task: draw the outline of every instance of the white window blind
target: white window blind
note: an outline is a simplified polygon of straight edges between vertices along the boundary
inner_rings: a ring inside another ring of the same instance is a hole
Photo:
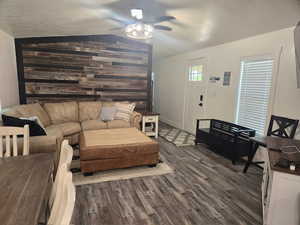
[[[240,82],[238,103],[237,112],[237,123],[242,126],[249,127],[247,128],[255,129],[257,133],[263,135],[265,131],[266,121],[268,113],[269,100],[271,87],[272,83],[273,63],[273,59],[268,59],[264,60],[257,60],[241,61],[241,78]]]

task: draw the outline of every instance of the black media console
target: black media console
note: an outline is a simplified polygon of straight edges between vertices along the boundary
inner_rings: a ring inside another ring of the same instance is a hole
[[[213,119],[198,119],[197,122],[196,135],[195,144],[203,143],[209,146],[209,149],[227,158],[231,159],[234,165],[240,158],[248,155],[251,150],[251,143],[249,138],[255,136],[255,130],[251,129],[231,123],[219,120]],[[210,128],[200,128],[200,122],[204,121],[210,121]]]

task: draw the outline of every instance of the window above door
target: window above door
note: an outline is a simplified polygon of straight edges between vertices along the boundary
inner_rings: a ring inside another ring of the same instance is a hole
[[[203,65],[200,64],[196,65],[194,64],[189,67],[189,81],[198,81],[198,82],[203,80]]]

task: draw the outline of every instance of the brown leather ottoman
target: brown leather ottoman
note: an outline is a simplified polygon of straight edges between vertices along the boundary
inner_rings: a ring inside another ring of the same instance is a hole
[[[120,168],[125,168],[144,165],[148,165],[155,166],[159,160],[159,147],[158,143],[147,136],[136,128],[122,128],[118,129],[93,130],[82,132],[80,138],[80,161],[81,171],[86,175],[91,175],[93,172],[106,170]]]

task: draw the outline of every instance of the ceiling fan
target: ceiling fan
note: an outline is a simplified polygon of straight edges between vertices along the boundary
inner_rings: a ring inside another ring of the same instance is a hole
[[[130,21],[114,20],[121,23],[125,26],[125,32],[128,37],[135,39],[148,39],[152,38],[154,29],[155,30],[172,31],[172,27],[162,25],[158,25],[159,23],[173,20],[177,19],[173,16],[162,16],[150,21],[148,21],[144,19],[143,10],[141,9],[131,9],[131,15],[132,19]]]

